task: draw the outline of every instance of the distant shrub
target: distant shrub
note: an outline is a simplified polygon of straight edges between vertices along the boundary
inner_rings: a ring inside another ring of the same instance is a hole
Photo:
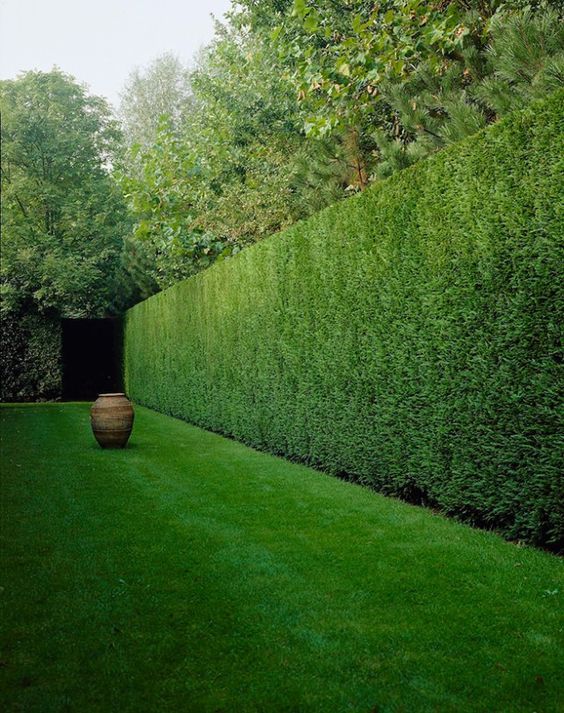
[[[307,220],[134,307],[128,312],[125,348],[126,388],[136,401],[254,445],[338,473],[344,473],[387,494],[429,504],[472,523],[497,528],[508,537],[553,546],[563,537],[561,440],[558,413],[562,294],[563,118],[564,93],[560,92],[370,189]]]
[[[61,328],[59,320],[46,318],[38,315],[16,316],[5,316],[0,321],[1,332],[0,363],[0,401],[42,401],[60,397],[62,386],[61,348]]]

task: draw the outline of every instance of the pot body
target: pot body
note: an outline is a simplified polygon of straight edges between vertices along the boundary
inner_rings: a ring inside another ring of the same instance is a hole
[[[91,409],[91,424],[93,433],[97,441],[102,448],[124,448],[132,431],[134,416],[132,404],[123,393],[114,393],[112,394],[100,394]]]

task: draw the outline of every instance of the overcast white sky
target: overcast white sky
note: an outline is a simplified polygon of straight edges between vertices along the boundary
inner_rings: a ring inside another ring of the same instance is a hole
[[[0,79],[14,78],[22,70],[37,69],[47,71],[55,65],[88,85],[93,93],[107,97],[116,106],[119,100],[119,93],[130,71],[137,66],[142,67],[164,52],[171,51],[187,63],[199,48],[210,40],[213,34],[212,12],[219,19],[230,6],[230,0],[103,0],[0,0]]]

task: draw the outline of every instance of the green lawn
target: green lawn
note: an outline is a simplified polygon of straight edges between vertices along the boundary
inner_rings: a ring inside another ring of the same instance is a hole
[[[88,404],[2,407],[2,489],[0,709],[19,711],[220,711],[224,713],[292,711],[354,712],[389,711],[558,711],[564,707],[563,608],[564,587],[562,561],[552,555],[506,543],[500,538],[271,456],[138,406],[131,446],[123,451],[102,451],[89,432]]]

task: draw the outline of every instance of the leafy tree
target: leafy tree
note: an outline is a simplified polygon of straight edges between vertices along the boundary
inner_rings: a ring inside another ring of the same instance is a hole
[[[218,26],[215,40],[202,54],[191,79],[194,95],[195,109],[187,119],[184,135],[198,161],[204,187],[199,206],[206,211],[205,224],[229,243],[244,245],[272,233],[294,220],[293,193],[291,183],[290,159],[303,143],[301,124],[291,86],[282,76],[282,71],[265,45],[254,37],[233,27]]]
[[[136,219],[135,236],[153,257],[153,276],[160,286],[166,286],[207,266],[216,258],[236,253],[240,248],[289,224],[299,215],[288,158],[297,154],[304,141],[292,89],[276,70],[267,49],[253,37],[234,28],[217,25],[216,39],[200,55],[190,78],[192,102],[179,127],[167,117],[163,117],[153,146],[133,148],[133,160],[142,167],[139,173],[128,171],[121,179]]]
[[[407,165],[429,152],[424,143],[433,146],[433,126],[424,127],[419,144],[411,144],[412,128],[402,122],[413,102],[413,86],[425,82],[432,97],[439,92],[450,105],[450,121],[443,122],[446,142],[474,132],[491,118],[471,107],[459,92],[487,73],[498,78],[489,90],[498,92],[499,98],[512,99],[514,87],[521,86],[520,94],[532,98],[544,94],[561,72],[554,63],[547,66],[545,80],[540,83],[536,65],[555,51],[555,47],[537,44],[529,55],[529,67],[519,81],[514,81],[514,71],[501,65],[501,53],[511,64],[510,53],[498,45],[498,56],[487,56],[492,33],[499,32],[518,12],[522,18],[520,31],[536,17],[551,18],[550,6],[562,4],[524,0],[509,3],[497,0],[384,0],[378,3],[364,0],[239,0],[239,10],[232,13],[234,21],[271,41],[293,85],[304,116],[304,128],[308,137],[333,137],[350,164],[358,164],[357,178],[351,186],[363,189],[370,179],[387,172],[379,164]],[[519,45],[509,32],[504,35],[515,50]],[[416,102],[412,113],[420,113],[421,102]],[[537,36],[548,37],[546,32],[536,31]]]
[[[179,59],[171,53],[166,53],[155,59],[145,70],[137,68],[132,71],[120,96],[121,100],[119,111],[126,143],[130,146],[138,144],[144,147],[152,146],[156,139],[160,121],[165,116],[173,127],[178,127],[190,103],[191,95],[188,72]]]
[[[198,225],[195,204],[197,196],[199,170],[187,145],[180,140],[164,115],[161,120],[155,143],[149,148],[133,147],[133,159],[140,165],[140,170],[121,173],[120,181],[135,219],[132,244],[137,246],[137,253],[142,264],[147,267],[149,279],[159,287],[164,288],[211,264],[212,257],[216,257],[223,247],[212,235],[208,234]]]
[[[462,22],[462,2],[415,0],[384,0],[376,4],[370,0],[319,0],[241,0],[241,12],[234,14],[235,20],[262,33],[269,31],[271,41],[287,67],[296,89],[298,100],[303,103],[305,112],[305,130],[308,135],[326,136],[337,128],[360,127],[368,121],[381,123],[386,114],[378,87],[384,79],[403,78],[430,55],[436,56],[454,52],[462,45],[466,30]]]
[[[122,297],[118,286],[124,235],[128,230],[126,209],[121,195],[109,172],[120,136],[118,126],[104,100],[87,94],[84,88],[71,77],[54,68],[52,72],[26,72],[16,79],[0,82],[0,106],[2,113],[2,261],[0,274],[3,312],[12,314],[36,312],[76,317],[97,316],[119,308]]]
[[[162,286],[166,286],[207,266],[215,259],[231,255],[243,247],[279,230],[293,222],[366,185],[368,176],[363,153],[362,136],[353,130],[322,138],[305,137],[302,108],[296,100],[295,89],[281,60],[272,54],[265,38],[250,31],[235,20],[226,25],[217,25],[215,40],[202,51],[190,76],[192,99],[180,125],[163,116],[153,146],[133,148],[131,162],[143,167],[137,173],[129,169],[122,180],[137,222],[134,235],[153,257],[152,277]]]

